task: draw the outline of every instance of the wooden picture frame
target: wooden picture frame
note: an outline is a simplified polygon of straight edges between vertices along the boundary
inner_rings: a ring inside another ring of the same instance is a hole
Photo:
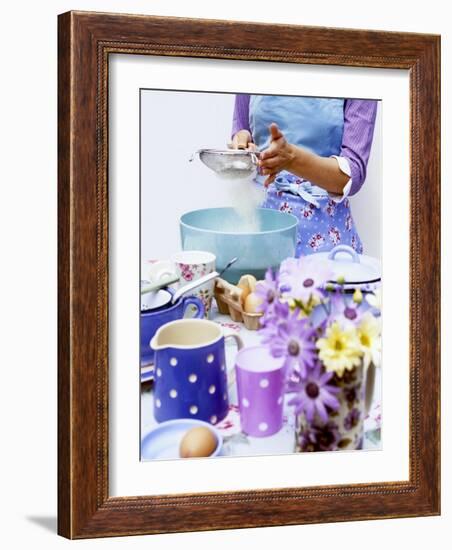
[[[59,211],[58,274],[59,309],[58,324],[58,532],[65,537],[76,538],[359,520],[368,519],[435,515],[440,513],[440,89],[440,37],[432,35],[278,25],[82,12],[69,12],[59,16],[58,107],[58,207]],[[110,53],[251,60],[360,67],[407,69],[410,76],[411,141],[410,222],[410,446],[409,481],[280,489],[136,497],[110,497],[108,489],[108,229],[108,70]]]

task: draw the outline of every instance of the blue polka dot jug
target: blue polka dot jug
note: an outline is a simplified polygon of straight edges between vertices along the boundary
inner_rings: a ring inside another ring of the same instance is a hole
[[[155,373],[154,416],[158,422],[182,418],[194,418],[215,424],[223,419],[228,413],[228,387],[225,354],[225,338],[234,338],[239,350],[244,346],[241,338],[235,333],[226,333],[221,326],[209,320],[197,319],[181,319],[166,324],[158,329],[150,344],[155,353]]]

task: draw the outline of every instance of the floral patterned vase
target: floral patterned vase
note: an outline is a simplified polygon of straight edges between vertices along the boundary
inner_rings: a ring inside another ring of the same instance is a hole
[[[324,422],[316,415],[312,422],[308,422],[304,413],[298,415],[296,421],[296,450],[301,452],[314,451],[355,450],[362,449],[364,436],[364,420],[369,410],[373,395],[375,375],[375,368],[372,362],[366,370],[362,364],[350,370],[345,370],[342,376],[335,374],[330,383],[338,387],[339,391],[336,396],[340,403],[340,408],[336,411],[330,411],[328,421]]]

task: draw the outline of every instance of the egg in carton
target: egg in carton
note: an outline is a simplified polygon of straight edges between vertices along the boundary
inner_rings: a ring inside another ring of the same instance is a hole
[[[257,311],[260,301],[254,292],[256,284],[256,279],[251,275],[245,275],[241,277],[238,285],[234,285],[220,278],[216,280],[214,292],[219,312],[223,314],[229,315],[234,322],[243,322],[245,326],[248,330],[256,330],[260,328],[260,318],[264,315]]]

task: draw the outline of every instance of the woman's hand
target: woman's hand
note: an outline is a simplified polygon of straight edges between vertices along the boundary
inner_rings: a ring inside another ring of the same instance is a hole
[[[310,182],[323,188],[329,192],[338,194],[342,194],[344,187],[350,179],[348,175],[341,171],[336,158],[319,156],[301,147],[288,143],[276,124],[272,123],[269,128],[271,139],[269,147],[259,155],[259,165],[260,173],[267,176],[264,184],[266,187],[274,181],[277,175],[281,170],[285,170]]]
[[[259,165],[261,174],[268,176],[264,183],[266,187],[274,181],[278,173],[282,170],[290,170],[296,154],[295,148],[291,144],[287,142],[284,136],[276,124],[272,123],[269,128],[271,139],[269,147],[259,155]]]
[[[252,140],[251,133],[247,130],[244,129],[237,132],[234,136],[231,143],[231,149],[243,149],[255,151],[256,147]]]

